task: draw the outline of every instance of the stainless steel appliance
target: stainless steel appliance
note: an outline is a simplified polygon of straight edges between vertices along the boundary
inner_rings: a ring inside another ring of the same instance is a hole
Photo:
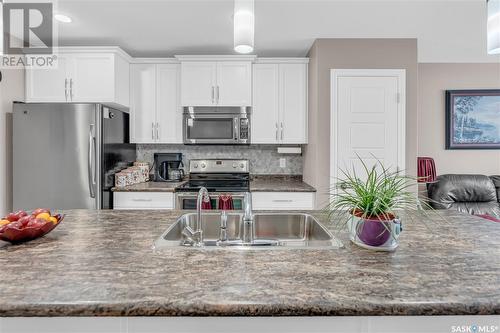
[[[182,159],[182,153],[154,153],[154,166],[155,171],[154,176],[154,180],[159,182],[178,181],[182,180],[184,177],[184,170],[180,168],[184,166]]]
[[[196,205],[198,193],[201,187],[207,188],[210,196],[212,209],[217,209],[219,205],[219,195],[224,194],[228,194],[232,196],[234,209],[239,210],[243,208],[244,193],[249,191],[249,165],[248,160],[217,159],[210,159],[208,160],[190,160],[189,165],[190,178],[188,182],[176,188],[176,209],[196,209]]]
[[[114,174],[132,163],[136,157],[136,146],[129,143],[129,114],[100,104],[32,103],[27,104],[15,102],[13,108],[13,209],[29,209],[40,207],[59,209],[107,209],[113,206],[111,189],[114,185]]]
[[[183,136],[185,144],[250,144],[250,107],[184,107],[183,116]]]

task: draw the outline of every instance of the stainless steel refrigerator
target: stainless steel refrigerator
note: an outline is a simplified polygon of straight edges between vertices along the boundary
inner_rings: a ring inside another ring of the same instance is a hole
[[[38,207],[56,209],[107,209],[113,207],[111,189],[114,182],[114,174],[132,163],[136,157],[136,146],[129,143],[129,117],[128,113],[99,104],[31,103],[23,103],[15,102],[13,108],[13,209],[32,209]]]

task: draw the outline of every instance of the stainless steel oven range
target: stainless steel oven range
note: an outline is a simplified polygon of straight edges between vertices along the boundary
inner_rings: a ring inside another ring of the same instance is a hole
[[[244,193],[249,191],[249,165],[248,160],[216,159],[208,159],[206,160],[190,160],[189,167],[190,179],[184,184],[176,188],[175,209],[196,209],[196,203],[198,192],[201,187],[205,187],[209,192],[211,203],[211,209],[218,209],[219,205],[219,195],[228,194],[232,196],[234,209],[241,210],[243,206],[243,201]]]
[[[184,107],[183,114],[183,140],[184,144],[250,144],[250,107]]]

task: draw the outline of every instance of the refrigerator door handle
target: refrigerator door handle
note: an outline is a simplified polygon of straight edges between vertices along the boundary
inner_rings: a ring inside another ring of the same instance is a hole
[[[89,131],[88,152],[88,168],[89,188],[90,196],[91,198],[95,198],[95,186],[96,184],[95,173],[92,162],[93,160],[95,142],[95,138],[93,135],[95,125],[91,123]]]

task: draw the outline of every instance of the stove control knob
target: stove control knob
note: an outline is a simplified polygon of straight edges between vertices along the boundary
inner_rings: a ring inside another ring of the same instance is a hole
[[[206,164],[202,162],[200,166],[202,167],[200,168],[205,168],[206,166]]]
[[[237,163],[233,163],[232,166],[233,168],[237,168]]]
[[[198,168],[198,164],[196,162],[193,166],[194,168]]]
[[[241,163],[240,166],[241,169],[244,169],[245,168],[245,164],[243,163]]]

